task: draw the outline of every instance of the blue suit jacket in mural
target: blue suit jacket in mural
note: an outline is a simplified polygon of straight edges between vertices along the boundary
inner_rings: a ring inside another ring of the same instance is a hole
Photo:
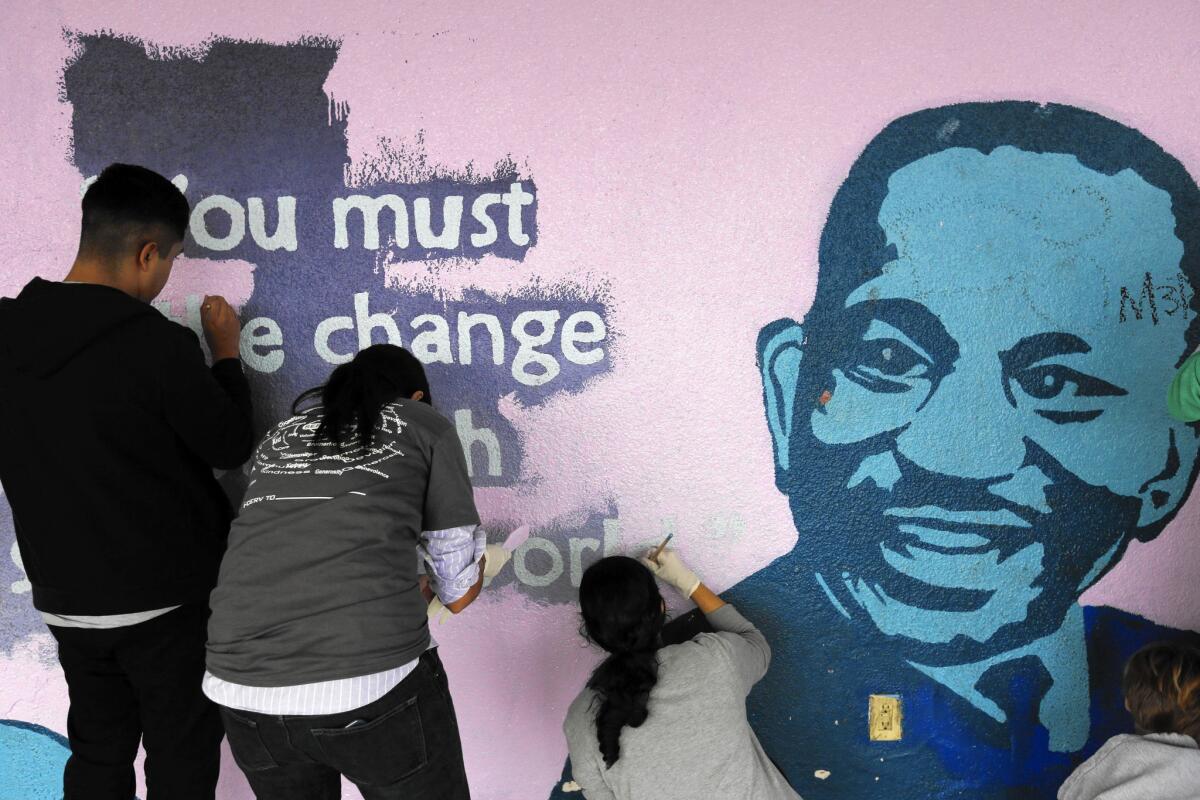
[[[1089,727],[1085,746],[1073,752],[1052,752],[1047,731],[1038,721],[1037,707],[1051,680],[1031,657],[986,677],[990,696],[1000,698],[1011,721],[1000,724],[945,687],[889,653],[884,642],[875,648],[862,642],[865,635],[828,610],[824,599],[801,589],[793,559],[785,556],[724,594],[764,631],[773,647],[772,668],[748,698],[748,716],[766,751],[805,800],[859,800],[884,796],[893,800],[1012,799],[1052,798],[1071,771],[1113,734],[1132,732],[1132,723],[1122,704],[1121,677],[1124,661],[1141,646],[1160,639],[1200,641],[1199,635],[1161,626],[1110,606],[1082,608],[1090,688]],[[899,695],[902,699],[904,736],[899,742],[870,742],[866,731],[869,694]],[[705,628],[704,618],[694,611],[672,623],[671,639],[687,638]],[[551,798],[579,798],[560,787],[571,778],[569,763]],[[819,769],[831,773],[824,781],[814,775]]]

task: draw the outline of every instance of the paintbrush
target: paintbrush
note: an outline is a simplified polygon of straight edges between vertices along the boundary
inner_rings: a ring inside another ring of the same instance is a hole
[[[656,549],[652,552],[650,559],[657,563],[658,558],[671,540],[674,534],[670,533]]]

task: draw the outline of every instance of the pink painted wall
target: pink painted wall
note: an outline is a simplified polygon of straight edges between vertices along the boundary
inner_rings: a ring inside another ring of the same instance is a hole
[[[200,48],[213,37],[285,43],[315,33],[341,41],[325,91],[351,107],[347,137],[352,162],[371,159],[382,137],[412,142],[421,130],[430,162],[454,168],[512,157],[538,185],[538,242],[518,264],[498,258],[395,270],[400,287],[436,284],[450,296],[467,289],[517,293],[534,281],[607,286],[612,369],[575,391],[531,405],[501,400],[497,410],[517,431],[522,453],[520,481],[478,490],[480,510],[501,531],[519,521],[540,528],[580,525],[592,515],[616,516],[626,546],[676,530],[678,547],[713,587],[728,587],[791,549],[797,535],[785,499],[776,491],[754,341],[761,326],[781,316],[803,317],[815,289],[817,243],[831,198],[866,142],[887,122],[913,110],[967,100],[1031,99],[1086,107],[1138,128],[1200,175],[1200,140],[1194,123],[1200,100],[1200,7],[1193,3],[995,3],[612,4],[321,2],[101,2],[10,5],[0,32],[0,127],[0,291],[12,295],[32,276],[61,277],[75,252],[81,174],[71,161],[71,109],[60,96],[59,81],[74,52],[63,32],[111,31],[165,47]],[[510,582],[437,632],[459,708],[469,772],[476,797],[496,800],[544,798],[560,774],[566,750],[559,725],[597,655],[578,641],[574,607],[537,601]],[[1149,544],[1138,544],[1081,602],[1113,606],[1171,627],[1200,629],[1200,549],[1195,542],[1200,502],[1194,495],[1163,535]],[[48,635],[34,630],[0,648],[0,716],[65,731],[66,696]],[[222,291],[240,303],[250,297],[256,276],[252,262],[189,260],[166,291],[178,303],[196,291]],[[0,587],[0,628],[28,612],[28,595],[16,579]],[[228,761],[221,797],[250,797],[241,777]]]

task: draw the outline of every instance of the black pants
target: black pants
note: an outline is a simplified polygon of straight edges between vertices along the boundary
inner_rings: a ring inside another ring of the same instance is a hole
[[[213,800],[219,771],[222,730],[216,706],[204,697],[200,688],[205,666],[207,607],[185,606],[141,624],[108,630],[49,627],[58,642],[58,652],[69,689],[68,738],[72,750],[64,771],[64,800],[131,800],[135,793],[134,763],[140,739],[146,750],[145,768],[148,800]]]
[[[458,727],[445,673],[435,649],[422,654],[415,670],[386,695],[366,706],[339,714],[276,716],[220,708],[234,759],[243,770],[258,800],[337,800],[341,797],[340,776],[344,775],[358,787],[365,800],[470,800]]]

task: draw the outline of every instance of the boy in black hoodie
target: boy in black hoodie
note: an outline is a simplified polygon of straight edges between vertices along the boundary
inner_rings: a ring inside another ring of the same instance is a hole
[[[221,297],[205,297],[200,318],[215,363],[208,369],[196,335],[148,305],[165,284],[186,232],[190,207],[181,192],[162,176],[141,167],[115,164],[107,168],[85,193],[79,254],[63,283],[34,278],[15,299],[0,299],[0,479],[11,508],[21,557],[33,589],[33,601],[55,636],[70,695],[68,734],[72,752],[64,773],[64,798],[129,800],[135,792],[133,764],[140,738],[147,752],[146,773],[149,798],[214,798],[222,727],[214,707],[202,696],[208,594],[213,587],[232,514],[211,469],[234,469],[248,459],[252,446],[250,390],[239,361],[239,321]]]

